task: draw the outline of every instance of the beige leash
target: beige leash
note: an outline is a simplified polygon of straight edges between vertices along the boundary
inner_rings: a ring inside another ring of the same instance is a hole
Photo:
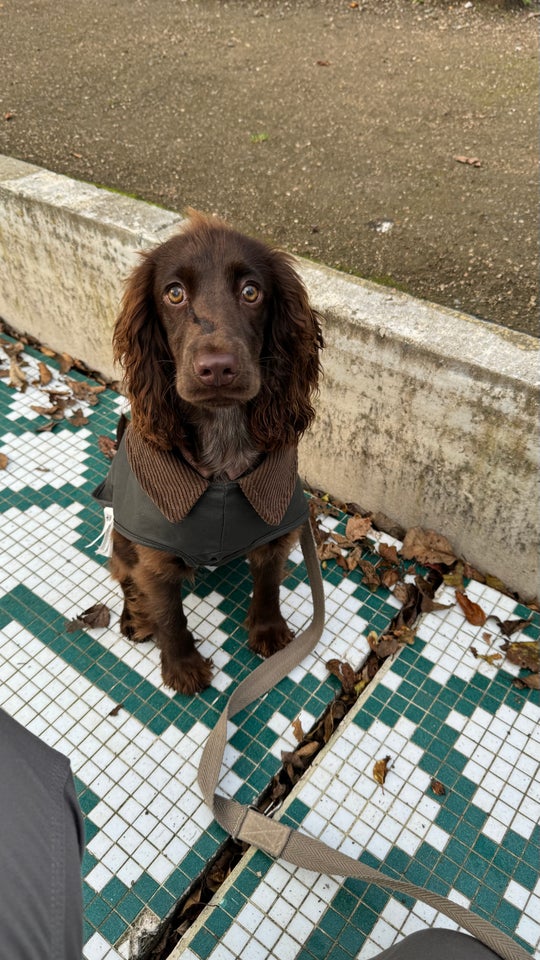
[[[204,748],[197,778],[205,800],[224,830],[235,839],[257,847],[274,858],[281,858],[297,866],[324,874],[355,878],[400,892],[428,904],[451,919],[505,960],[531,960],[530,955],[503,932],[457,903],[407,881],[395,880],[368,866],[253,809],[216,793],[227,737],[227,721],[253,701],[273,687],[314,648],[321,635],[324,623],[324,593],[321,572],[310,522],[306,521],[302,530],[301,543],[310,582],[313,604],[313,618],[306,630],[294,638],[288,646],[262,663],[239,685],[231,696],[218,722],[210,734]]]

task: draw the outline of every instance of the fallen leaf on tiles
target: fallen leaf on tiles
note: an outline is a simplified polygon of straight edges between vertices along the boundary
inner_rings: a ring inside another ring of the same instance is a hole
[[[346,526],[345,534],[348,539],[354,542],[363,539],[372,528],[372,524],[371,517],[364,517],[356,515],[348,519]]]
[[[460,588],[461,590],[464,586],[464,566],[462,561],[458,560],[453,569],[447,573],[443,575],[443,581],[447,586]]]
[[[73,365],[73,359],[68,353],[63,353],[58,356],[60,372],[61,374],[65,374],[70,370]]]
[[[2,470],[6,469],[9,462],[9,460],[6,454],[0,453],[0,469]]]
[[[436,795],[443,796],[446,794],[446,790],[444,786],[440,781],[435,778],[432,778],[430,784],[431,789]]]
[[[505,641],[501,648],[506,654],[508,660],[522,668],[538,673],[540,665],[540,641],[535,641],[513,642]]]
[[[403,604],[395,619],[395,626],[401,627],[402,625],[411,626],[416,620],[420,609],[422,598],[419,590],[416,584],[402,582],[397,584],[394,590],[394,597]]]
[[[494,618],[498,625],[500,630],[504,636],[509,637],[514,633],[522,629],[532,622],[532,617],[525,619],[517,619],[502,621],[495,615]]]
[[[392,757],[388,756],[375,762],[373,769],[373,777],[376,782],[382,786],[384,785],[389,768],[389,765]]]
[[[108,715],[109,716],[117,716],[122,708],[124,704],[118,704],[113,708],[112,708]]]
[[[336,659],[331,659],[326,664],[328,671],[340,681],[345,693],[350,693],[354,690],[354,686],[356,681],[356,676],[352,667],[345,661],[340,661]]]
[[[359,566],[362,560],[362,553],[361,548],[355,547],[345,556],[345,564],[347,572],[350,572],[355,569]]]
[[[387,657],[394,656],[404,644],[413,644],[415,639],[415,632],[411,627],[403,625],[395,627],[379,637],[375,631],[371,631],[368,635],[367,639],[371,649],[379,659],[386,659]]]
[[[396,545],[389,545],[383,542],[381,542],[378,547],[378,552],[382,559],[392,564],[399,565],[399,560]]]
[[[446,566],[452,566],[457,559],[449,542],[445,537],[432,530],[425,530],[416,526],[407,531],[403,544],[399,552],[406,559],[414,559],[423,564],[430,565],[441,563]]]
[[[477,649],[473,646],[471,646],[470,649],[473,654],[475,658],[480,659],[484,661],[493,666],[497,665],[497,661],[502,660],[502,656],[500,653],[482,654],[478,653]]]
[[[107,607],[103,604],[95,604],[72,620],[66,623],[66,630],[71,633],[79,629],[102,627],[108,626],[110,622],[110,613]]]
[[[296,718],[292,724],[293,734],[296,740],[300,742],[304,739],[305,735],[300,719]]]
[[[467,621],[473,625],[478,626],[483,626],[487,619],[486,615],[480,606],[469,599],[463,591],[456,590],[456,598],[465,615]]]
[[[49,421],[37,427],[35,430],[36,433],[49,432],[59,425],[60,421],[61,420],[55,419]]]
[[[342,556],[340,547],[335,543],[327,541],[323,541],[318,548],[319,561],[325,561],[330,559],[341,558]]]
[[[400,579],[400,575],[398,570],[394,569],[385,569],[381,575],[380,579],[382,585],[388,589],[395,585]]]
[[[41,386],[47,386],[51,381],[53,376],[51,371],[47,365],[42,361],[38,361],[39,382]]]
[[[98,447],[101,452],[110,460],[112,460],[116,452],[117,448],[116,442],[111,438],[104,435],[98,436]]]
[[[81,409],[79,408],[74,411],[72,417],[68,418],[68,422],[75,427],[79,427],[88,424],[89,419],[83,415]]]
[[[421,597],[420,608],[420,612],[427,613],[439,610],[450,609],[454,604],[443,604],[438,602],[433,599],[436,588],[436,584],[420,576],[416,576],[415,581]]]
[[[98,404],[99,400],[98,395],[106,389],[105,385],[97,384],[92,384],[86,381],[80,381],[69,378],[66,378],[66,382],[75,397],[93,406]]]
[[[363,581],[370,590],[376,590],[380,585],[380,579],[378,574],[374,565],[365,560],[358,560],[357,566],[361,570],[363,577]]]
[[[9,375],[9,385],[14,388],[24,393],[28,385],[28,382],[25,374],[22,370],[16,359],[12,358],[10,362]]]
[[[56,419],[63,419],[65,410],[65,404],[63,403],[57,403],[49,407],[44,407],[37,405],[32,405],[30,408],[41,416],[48,416],[53,417]]]

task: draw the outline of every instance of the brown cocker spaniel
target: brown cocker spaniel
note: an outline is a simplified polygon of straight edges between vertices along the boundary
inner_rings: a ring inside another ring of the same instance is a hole
[[[222,222],[192,211],[183,231],[144,256],[129,279],[114,334],[115,357],[124,367],[126,392],[131,404],[131,419],[106,480],[96,492],[97,499],[113,505],[114,523],[111,570],[124,592],[121,632],[136,642],[153,636],[160,648],[163,680],[172,689],[191,695],[211,683],[211,663],[198,653],[182,607],[182,583],[201,564],[216,565],[247,554],[253,578],[253,595],[247,618],[250,648],[265,658],[286,645],[292,636],[279,608],[279,588],[288,554],[307,515],[306,501],[297,476],[297,441],[315,416],[312,401],[320,373],[319,351],[323,344],[320,323],[289,257],[239,233]]]

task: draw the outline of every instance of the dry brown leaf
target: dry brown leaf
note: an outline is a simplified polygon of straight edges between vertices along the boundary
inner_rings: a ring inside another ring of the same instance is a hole
[[[373,769],[373,777],[376,782],[382,786],[384,785],[391,760],[391,756],[386,756],[386,757],[375,762]]]
[[[363,581],[370,590],[376,590],[380,585],[380,578],[374,566],[369,561],[360,559],[357,563],[358,568],[362,571]]]
[[[73,359],[68,353],[63,353],[58,356],[60,373],[63,374],[67,373],[73,365]]]
[[[475,658],[483,660],[489,664],[494,666],[497,665],[497,661],[502,660],[502,654],[498,653],[484,654],[479,654],[475,646],[471,646],[470,649],[473,654]]]
[[[49,421],[37,427],[35,431],[37,433],[46,432],[51,432],[54,428],[58,426],[60,421],[58,419],[49,420]]]
[[[0,453],[0,469],[2,470],[6,469],[9,462],[9,460],[6,454],[2,453]]]
[[[111,438],[104,435],[98,436],[98,448],[108,459],[112,460],[115,454],[117,449],[117,445],[115,441]]]
[[[389,545],[383,542],[378,545],[378,551],[382,559],[390,563],[394,564],[399,565],[399,560],[396,545]]]
[[[329,559],[334,559],[342,556],[341,550],[337,544],[329,541],[325,541],[320,544],[318,548],[318,556],[321,561],[325,561]]]
[[[451,571],[443,575],[443,582],[448,586],[455,587],[459,589],[463,589],[464,583],[464,567],[463,562],[459,560]]]
[[[124,704],[118,704],[109,712],[108,716],[117,716],[122,708]]]
[[[28,382],[25,374],[15,358],[13,357],[10,362],[9,375],[9,385],[14,388],[24,392],[28,386]]]
[[[66,622],[66,628],[67,632],[73,632],[79,629],[105,627],[109,625],[110,621],[110,613],[107,607],[103,604],[96,604],[80,614],[71,621]]]
[[[399,571],[395,569],[387,569],[383,571],[380,578],[382,585],[389,589],[393,586],[399,581],[400,577]]]
[[[304,739],[305,735],[300,719],[296,718],[292,724],[293,734],[296,740],[300,742]]]
[[[405,559],[414,559],[423,564],[430,565],[441,563],[446,566],[452,566],[457,559],[449,542],[445,537],[435,531],[415,527],[407,531],[400,553]]]
[[[537,673],[540,667],[540,641],[533,641],[511,642],[506,640],[501,647],[509,661],[524,669],[528,669]]]
[[[398,638],[392,633],[383,634],[380,638],[375,631],[371,631],[367,637],[368,642],[371,649],[379,659],[385,659],[396,654],[400,648],[400,644]]]
[[[527,619],[513,619],[502,621],[497,617],[493,617],[496,621],[502,634],[507,637],[527,626],[532,620],[532,616]]]
[[[73,394],[77,399],[82,400],[92,406],[97,405],[99,401],[98,395],[106,389],[105,385],[99,384],[93,384],[86,381],[82,381],[66,378],[66,382]]]
[[[89,419],[83,415],[81,409],[77,407],[72,416],[67,420],[71,425],[75,427],[79,427],[88,424]]]
[[[465,593],[457,589],[455,593],[458,602],[464,613],[466,620],[473,625],[478,626],[483,626],[487,619],[486,615],[480,606],[469,599]]]
[[[335,659],[331,659],[326,664],[328,671],[335,676],[341,683],[345,693],[350,693],[353,691],[356,680],[355,674],[353,668],[346,662]]]
[[[51,381],[53,376],[51,371],[47,365],[43,361],[39,361],[38,363],[39,381],[41,386],[47,386]]]
[[[356,515],[348,519],[346,526],[345,534],[348,539],[353,542],[363,539],[372,528],[372,524],[371,517],[363,517],[359,515]]]

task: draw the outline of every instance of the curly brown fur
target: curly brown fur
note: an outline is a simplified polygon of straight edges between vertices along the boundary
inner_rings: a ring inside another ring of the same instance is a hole
[[[323,343],[319,318],[309,305],[307,294],[288,255],[238,233],[225,224],[192,211],[184,230],[144,256],[129,278],[114,334],[114,356],[123,366],[134,429],[159,449],[181,451],[207,478],[232,480],[256,464],[265,453],[295,444],[314,418],[313,398],[320,374],[319,354]],[[122,586],[126,600],[120,627],[126,635],[137,641],[152,633],[160,646],[164,682],[176,690],[191,694],[210,684],[210,664],[197,653],[181,604],[181,582],[193,572],[174,556],[131,543],[115,532],[111,570]],[[248,617],[250,647],[266,657],[286,644],[291,636],[279,610],[279,585],[294,536],[288,534],[250,553],[254,591]]]

